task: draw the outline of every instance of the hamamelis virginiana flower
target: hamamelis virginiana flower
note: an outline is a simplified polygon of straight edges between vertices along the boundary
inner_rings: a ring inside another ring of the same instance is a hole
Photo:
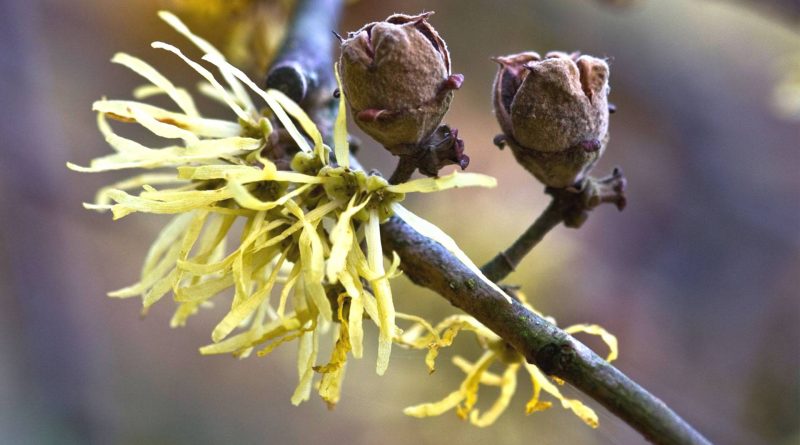
[[[428,417],[441,415],[453,409],[459,417],[480,428],[492,425],[508,406],[516,390],[518,369],[524,367],[532,382],[533,394],[526,406],[526,414],[551,408],[552,402],[540,400],[542,390],[559,400],[564,408],[570,410],[592,428],[598,427],[598,418],[595,412],[580,401],[563,396],[558,387],[560,380],[548,378],[538,367],[525,361],[524,357],[499,337],[472,317],[465,315],[455,315],[447,318],[434,327],[424,320],[414,316],[399,314],[399,316],[416,323],[399,337],[398,344],[417,349],[428,349],[425,361],[430,373],[435,370],[435,361],[440,349],[451,345],[460,331],[470,331],[475,334],[484,352],[474,364],[459,356],[454,356],[452,362],[467,375],[459,388],[437,402],[425,403],[405,408],[404,414],[415,417]],[[568,333],[586,333],[600,336],[610,349],[607,359],[610,362],[618,357],[617,339],[598,325],[579,324],[564,329]],[[500,395],[487,410],[482,412],[475,408],[481,385],[499,388]],[[493,363],[506,367],[500,375],[489,371]],[[534,310],[524,300],[524,296],[519,292],[522,301],[529,309]],[[554,319],[547,317],[548,321],[555,323]]]
[[[446,235],[399,205],[406,193],[436,191],[465,186],[495,186],[494,178],[475,174],[454,174],[391,185],[383,178],[350,167],[343,98],[333,135],[337,164],[330,163],[330,148],[324,144],[319,130],[300,107],[277,90],[262,90],[206,41],[192,33],[176,16],[163,11],[159,16],[206,54],[201,58],[219,71],[220,78],[170,44],[154,41],[153,48],[167,51],[182,59],[204,79],[198,90],[225,105],[235,114],[236,120],[209,119],[200,115],[190,94],[172,83],[146,62],[126,54],[118,54],[111,60],[129,68],[150,82],[134,91],[137,100],[161,93],[168,96],[179,110],[173,111],[136,101],[102,99],[94,103],[100,130],[115,153],[92,160],[87,168],[68,163],[69,168],[86,173],[135,168],[160,170],[136,176],[99,190],[94,204],[84,204],[88,209],[111,210],[115,220],[135,212],[175,215],[150,248],[137,283],[109,294],[116,298],[141,297],[145,311],[172,291],[177,306],[170,325],[181,326],[202,307],[223,303],[228,310],[212,332],[212,343],[199,349],[206,354],[265,355],[286,342],[297,340],[299,382],[291,401],[297,404],[309,398],[315,374],[322,374],[317,391],[330,405],[337,402],[348,355],[362,357],[365,315],[379,327],[377,372],[382,375],[387,368],[393,339],[401,333],[395,322],[395,312],[389,279],[397,274],[399,258],[385,268],[378,225],[395,213],[438,240],[477,270]],[[139,124],[157,136],[177,143],[154,149],[115,133],[107,119]],[[318,343],[329,334],[335,346],[328,364],[317,366]],[[249,95],[248,89],[267,107],[261,110]],[[232,289],[230,303],[219,295]],[[229,247],[229,238],[238,235],[238,242]]]

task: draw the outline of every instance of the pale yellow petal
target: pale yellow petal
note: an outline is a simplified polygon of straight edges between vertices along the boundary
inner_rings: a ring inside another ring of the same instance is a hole
[[[322,136],[316,125],[301,107],[279,90],[271,89],[265,92],[274,99],[285,111],[289,115],[299,122],[305,132],[312,140],[314,144],[314,152],[318,154],[325,165],[327,164],[327,156],[321,156],[324,154]]]
[[[269,94],[260,88],[254,83],[241,71],[231,65],[220,56],[212,54],[207,54],[202,58],[219,67],[222,72],[231,74],[247,86],[259,96],[263,98],[268,105],[273,111],[275,115],[292,137],[302,151],[311,152],[312,150],[305,138],[299,132],[289,116],[276,100]]]
[[[418,179],[394,185],[390,185],[386,190],[394,193],[406,193],[415,192],[428,193],[456,188],[478,186],[491,188],[496,187],[497,183],[495,178],[486,175],[474,173],[460,173],[455,171],[452,173],[442,177]]]
[[[510,364],[507,368],[502,377],[500,395],[493,405],[485,412],[481,415],[477,409],[470,414],[470,423],[479,427],[486,427],[492,425],[496,420],[508,407],[516,389],[517,379],[517,372],[520,364]]]
[[[212,45],[204,39],[191,32],[187,26],[177,17],[172,13],[165,11],[159,11],[159,17],[166,22],[178,32],[187,38],[203,52],[217,56],[224,59],[221,53]],[[224,78],[239,101],[247,110],[257,110],[243,86],[232,76],[228,73],[222,72]]]
[[[312,387],[312,381],[314,374],[313,366],[316,359],[318,348],[318,329],[312,329],[311,332],[306,332],[301,338],[299,342],[297,361],[299,382],[291,399],[291,404],[298,405],[309,398]]]
[[[130,110],[133,117],[138,123],[156,135],[168,139],[183,139],[188,146],[199,141],[198,137],[193,133],[174,125],[161,122],[150,115],[137,105],[130,105]]]
[[[134,120],[131,109],[131,105],[140,109],[159,121],[172,124],[187,130],[200,137],[216,138],[238,136],[242,130],[238,123],[224,120],[189,116],[183,113],[172,112],[155,106],[134,101],[116,100],[101,100],[93,103],[93,110],[111,115],[117,119],[128,121]]]
[[[578,324],[565,328],[565,332],[572,334],[582,332],[598,336],[604,341],[610,350],[606,359],[609,363],[617,358],[618,358],[618,342],[616,337],[600,326],[595,324]]]
[[[285,251],[279,258],[268,279],[264,286],[256,292],[231,309],[215,328],[212,333],[212,340],[217,343],[228,336],[243,320],[254,312],[269,296],[275,283],[281,265],[287,256]]]
[[[110,60],[114,63],[120,64],[127,67],[145,78],[171,98],[186,115],[197,117],[199,114],[191,97],[185,90],[176,88],[173,83],[151,66],[142,60],[124,53],[118,53]]]
[[[379,324],[378,359],[375,372],[382,376],[387,369],[390,356],[393,333],[395,326],[395,313],[391,290],[388,280],[384,275],[383,254],[380,235],[378,210],[371,210],[369,220],[365,226],[365,236],[367,244],[367,256],[370,269],[376,274],[382,277],[371,282],[374,294],[378,304]]]
[[[570,410],[588,425],[593,428],[597,428],[599,421],[595,412],[581,402],[577,400],[564,397],[556,386],[548,380],[548,379],[535,365],[526,364],[526,368],[534,379],[537,381],[543,390],[561,401],[563,407]]]
[[[464,394],[464,400],[456,408],[457,415],[462,419],[466,419],[473,408],[478,399],[478,390],[482,374],[487,370],[497,357],[492,351],[486,351],[474,366],[472,370],[467,375],[459,390]]]
[[[361,204],[355,205],[356,200],[356,196],[353,196],[344,212],[341,213],[336,224],[330,233],[330,238],[332,246],[326,267],[326,271],[328,279],[331,283],[336,283],[336,277],[345,267],[346,259],[353,244],[355,235],[351,222],[352,217],[362,209],[369,202],[369,198],[365,200]]]
[[[438,416],[456,407],[465,397],[461,390],[456,390],[438,402],[429,403],[425,403],[405,408],[402,412],[406,415],[420,418]]]
[[[150,45],[154,48],[161,49],[171,52],[179,57],[205,79],[217,95],[227,106],[231,108],[238,117],[244,121],[254,125],[255,121],[254,116],[243,110],[237,102],[229,93],[216,79],[212,73],[199,64],[188,58],[176,47],[162,42],[154,42]]]

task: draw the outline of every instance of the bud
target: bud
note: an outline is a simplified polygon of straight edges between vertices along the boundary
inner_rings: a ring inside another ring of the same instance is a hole
[[[397,155],[408,154],[429,137],[439,125],[451,102],[454,90],[459,88],[463,79],[462,75],[451,75],[449,54],[445,43],[426,19],[433,13],[429,12],[414,16],[395,14],[380,22],[370,23],[358,31],[349,34],[341,45],[342,54],[338,65],[345,95],[349,103],[357,126]]]
[[[503,139],[511,148],[517,161],[545,185],[556,188],[569,187],[581,182],[605,149],[608,139],[609,106],[607,101],[609,69],[605,61],[589,56],[556,52],[548,53],[544,59],[532,51],[494,59],[501,66],[495,79],[493,100],[496,117],[504,134]]]

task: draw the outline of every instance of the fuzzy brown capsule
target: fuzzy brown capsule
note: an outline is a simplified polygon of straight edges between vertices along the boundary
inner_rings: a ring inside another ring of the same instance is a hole
[[[459,88],[464,77],[460,75],[451,75],[449,54],[445,43],[427,20],[431,12],[413,16],[398,14],[388,17],[385,21],[368,24],[356,32],[349,33],[348,38],[342,41],[339,69],[344,92],[358,126],[364,131],[397,155],[408,154],[429,137],[439,125],[451,102],[454,90]]]
[[[493,59],[500,65],[494,84],[493,101],[496,117],[504,134],[503,141],[509,145],[517,161],[545,185],[556,188],[570,187],[580,183],[605,150],[608,139],[609,105],[607,100],[608,93],[609,68],[605,61],[590,56],[557,52],[549,53],[543,58],[532,51]]]

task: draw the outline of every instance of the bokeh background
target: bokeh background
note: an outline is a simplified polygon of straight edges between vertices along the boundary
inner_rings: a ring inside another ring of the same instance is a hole
[[[577,50],[608,58],[612,68],[612,139],[597,175],[621,165],[629,180],[629,206],[621,214],[611,207],[598,209],[580,231],[557,227],[508,281],[521,285],[535,306],[564,325],[582,322],[600,323],[620,338],[619,368],[657,395],[715,442],[729,444],[800,444],[800,119],[791,110],[793,86],[785,84],[800,57],[800,5],[795,1],[646,0],[622,2],[584,0],[424,1],[362,1],[346,8],[341,34],[394,12],[437,11],[431,21],[450,45],[454,70],[467,76],[446,121],[460,129],[472,161],[469,169],[498,177],[496,190],[460,190],[409,200],[408,207],[448,231],[480,265],[512,241],[547,204],[540,185],[490,142],[498,130],[490,107],[490,86],[496,68],[488,57],[526,50]],[[122,176],[110,174],[81,175],[65,170],[66,160],[84,164],[108,150],[97,131],[90,103],[101,96],[126,98],[141,79],[107,60],[118,50],[143,57],[186,86],[197,80],[188,70],[148,45],[155,38],[188,46],[154,15],[167,1],[53,0],[4,0],[0,2],[0,343],[0,444],[444,443],[641,444],[637,434],[600,407],[601,428],[593,431],[560,407],[526,417],[523,412],[531,388],[522,378],[511,408],[493,427],[477,430],[450,414],[422,421],[401,415],[403,406],[439,399],[457,387],[462,376],[448,361],[453,351],[442,353],[437,374],[427,375],[421,353],[396,349],[386,377],[374,375],[374,347],[364,360],[351,362],[341,403],[331,412],[317,398],[296,408],[288,402],[295,383],[294,348],[281,348],[268,358],[200,357],[196,348],[207,343],[218,312],[200,313],[184,329],[169,329],[170,305],[164,301],[140,319],[138,301],[106,299],[105,292],[135,282],[146,249],[165,219],[139,214],[112,223],[110,216],[82,210],[80,202],[91,200],[96,189]],[[395,285],[398,308],[437,320],[453,311],[441,298],[400,278]],[[390,157],[365,138],[361,162],[388,173],[393,166]],[[220,44],[225,30],[197,14],[186,17],[202,33]],[[455,350],[475,360],[467,333]]]

